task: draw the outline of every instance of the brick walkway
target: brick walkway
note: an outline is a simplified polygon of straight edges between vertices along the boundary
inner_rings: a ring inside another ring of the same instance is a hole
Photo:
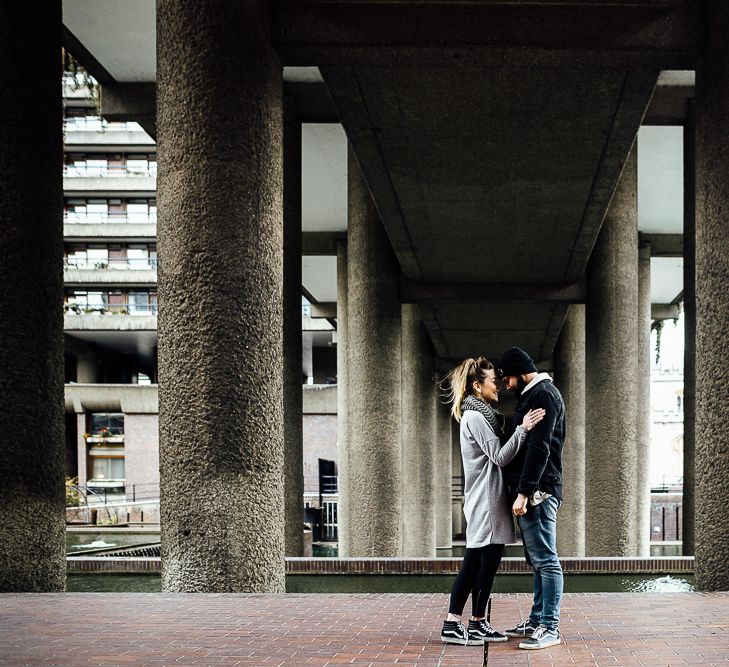
[[[91,594],[0,595],[0,666],[46,665],[83,666],[90,665],[223,666],[326,665],[417,665],[422,667],[483,665],[483,648],[444,645],[439,642],[439,629],[447,604],[446,595],[378,594],[346,595],[187,595],[117,593]],[[729,593],[566,594],[561,617],[566,643],[552,649],[528,652],[518,649],[516,640],[490,646],[488,665],[538,666],[729,665]],[[525,616],[531,599],[525,594],[495,595],[491,621],[499,629]]]

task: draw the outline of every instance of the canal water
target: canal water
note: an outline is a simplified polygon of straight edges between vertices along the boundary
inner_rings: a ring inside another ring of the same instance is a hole
[[[449,593],[455,576],[449,575],[286,575],[286,589],[288,593]],[[571,574],[565,576],[565,592],[674,592],[693,591],[693,575],[669,576],[658,576],[618,574],[601,575]],[[73,574],[68,576],[67,586],[68,592],[161,592],[161,580],[158,574],[135,575],[115,574]],[[497,576],[494,585],[494,593],[532,592],[532,575],[510,575]]]

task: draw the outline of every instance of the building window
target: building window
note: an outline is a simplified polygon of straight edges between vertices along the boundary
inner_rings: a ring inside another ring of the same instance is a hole
[[[97,435],[105,429],[109,435],[119,436],[124,434],[124,417],[123,413],[92,413],[89,418],[89,432],[93,435]]]

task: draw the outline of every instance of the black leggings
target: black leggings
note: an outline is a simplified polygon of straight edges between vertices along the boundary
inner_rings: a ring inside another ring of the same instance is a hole
[[[504,544],[490,544],[483,547],[466,549],[460,571],[453,584],[450,600],[449,613],[460,616],[470,592],[472,598],[472,616],[479,618],[484,617],[487,603],[490,596],[495,575],[502,557],[504,548]]]

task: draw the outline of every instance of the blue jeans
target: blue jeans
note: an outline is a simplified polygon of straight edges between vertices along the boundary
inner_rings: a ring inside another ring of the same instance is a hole
[[[518,521],[523,540],[526,557],[534,569],[534,596],[530,619],[533,625],[541,624],[551,630],[559,628],[560,607],[563,590],[563,575],[556,548],[556,520],[561,501],[552,496],[536,506],[528,505],[526,514],[519,516]]]

